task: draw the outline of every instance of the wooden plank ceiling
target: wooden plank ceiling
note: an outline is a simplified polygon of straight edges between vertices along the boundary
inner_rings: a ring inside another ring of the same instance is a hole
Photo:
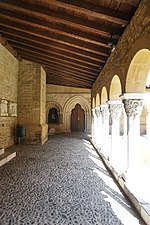
[[[5,38],[10,45],[15,49],[21,58],[31,61],[39,63],[43,66],[47,74],[47,83],[70,86],[74,87],[91,88],[93,84],[107,60],[111,52],[111,48],[108,44],[111,34],[116,44],[132,17],[139,4],[140,0],[0,0],[0,30],[1,36]]]

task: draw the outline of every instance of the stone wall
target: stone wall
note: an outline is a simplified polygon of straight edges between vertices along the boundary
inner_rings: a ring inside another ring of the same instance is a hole
[[[46,102],[47,108],[46,106],[47,111],[46,116],[47,114],[47,122],[48,120],[48,113],[50,108],[55,107],[60,111],[60,124],[49,124],[49,129],[52,127],[59,131],[59,129],[63,132],[70,132],[70,125],[69,126],[69,128],[65,127],[68,126],[67,124],[70,124],[70,119],[68,115],[67,117],[66,114],[71,113],[70,109],[71,110],[77,102],[83,107],[87,116],[86,120],[87,126],[87,131],[90,132],[90,122],[91,124],[90,117],[91,97],[91,91],[90,89],[76,88],[64,86],[62,86],[47,84],[46,93]],[[67,104],[71,104],[70,105],[69,111],[66,111],[65,109]],[[83,106],[85,103],[85,107]],[[71,103],[69,102],[70,100],[71,102]]]
[[[2,99],[8,101],[6,102],[16,104],[17,102],[18,79],[18,66],[19,64],[16,58],[7,51],[9,50],[5,49],[0,43],[0,100]],[[15,131],[17,120],[17,118],[16,111],[14,115],[9,113],[9,108],[7,108],[8,111],[8,115],[6,116],[0,116],[0,148],[5,148],[10,146],[14,144],[15,140]],[[10,105],[8,103],[7,107]]]
[[[19,81],[18,94],[18,124],[22,125],[26,127],[26,136],[24,139],[24,143],[36,144],[43,143],[47,140],[47,127],[45,119],[46,118],[45,114],[46,102],[46,75],[44,71],[40,65],[39,64],[23,60],[19,65],[19,76],[18,83]]]
[[[118,75],[120,79],[122,87],[122,91],[124,94],[126,87],[126,78],[127,74],[131,61],[137,52],[141,49],[148,48],[149,50],[150,46],[149,44],[150,36],[149,15],[149,1],[147,0],[142,0],[137,10],[130,23],[127,27],[122,36],[119,40],[115,50],[110,56],[102,71],[101,72],[93,86],[92,91],[92,95],[96,100],[96,95],[97,93],[101,93],[102,88],[105,86],[107,90],[109,97],[109,92],[111,81],[114,75]]]

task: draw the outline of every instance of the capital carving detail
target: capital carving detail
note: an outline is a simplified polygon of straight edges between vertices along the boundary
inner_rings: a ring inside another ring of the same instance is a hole
[[[108,117],[109,115],[109,110],[107,105],[103,106],[100,106],[100,108],[102,116],[104,119]]]
[[[123,101],[125,109],[125,111],[127,115],[127,116],[131,117],[135,117],[134,118],[138,116],[140,116],[143,106],[143,104],[144,100],[138,99],[124,99]]]
[[[100,106],[95,108],[95,113],[98,118],[101,114]]]
[[[110,115],[112,118],[116,118],[121,116],[122,108],[122,104],[110,104],[109,107]]]

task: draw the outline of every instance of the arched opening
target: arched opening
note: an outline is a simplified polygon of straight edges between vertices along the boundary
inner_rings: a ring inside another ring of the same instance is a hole
[[[96,98],[96,106],[100,105],[100,98],[99,93],[97,93]]]
[[[95,98],[93,96],[92,103],[92,108],[95,108]]]
[[[101,104],[106,103],[108,100],[107,90],[105,86],[102,88],[101,97]]]
[[[82,109],[80,104],[76,104],[75,106],[76,107],[72,109],[71,114],[71,131],[74,132],[84,132],[85,126],[85,114],[83,109]]]
[[[147,49],[143,49],[139,51],[138,51],[133,58],[130,64],[127,75],[126,80],[126,92],[133,93],[141,93],[145,92],[146,86],[146,84],[148,76],[150,69],[150,51]]]
[[[59,113],[57,109],[56,108],[52,108],[49,110],[48,117],[48,123],[53,123],[58,124],[59,122]]]
[[[114,75],[111,82],[109,95],[109,99],[112,100],[120,100],[120,96],[122,93],[122,89],[120,79],[118,75]],[[124,119],[125,113],[123,110],[121,115],[120,122],[120,130],[121,132],[124,128]],[[111,128],[111,123],[112,125],[111,117],[110,119],[110,130]]]
[[[150,157],[149,158],[150,153],[149,148],[150,132],[150,94],[149,90],[150,84],[150,51],[146,48],[140,50],[135,54],[130,63],[126,79],[126,93],[133,93],[133,100],[137,98],[137,101],[141,98],[137,96],[144,96],[144,101],[143,108],[139,107],[139,113],[141,109],[142,109],[142,113],[137,114],[133,117],[132,122],[128,119],[128,128],[130,132],[133,128],[132,136],[131,134],[130,137],[131,141],[128,142],[129,150],[128,148],[129,154],[129,166],[131,167],[130,172],[130,176],[132,181],[135,185],[133,186],[137,187],[135,191],[137,196],[138,196],[140,192],[140,198],[147,201],[149,195],[149,191],[147,188],[147,178],[149,173]],[[142,196],[141,194],[144,189],[144,195]],[[133,112],[135,111],[133,104]],[[138,176],[135,175],[138,174]]]
[[[85,115],[85,132],[90,132],[91,130],[91,116],[90,105],[91,103],[85,98],[81,96],[74,96],[72,97],[68,100],[64,106],[64,110],[63,108],[64,114],[64,120],[65,130],[66,132],[70,132],[71,130],[71,118],[72,108],[73,110],[78,103],[84,111]]]
[[[150,51],[147,49],[141,49],[136,53],[131,62],[129,67],[126,79],[126,92],[131,93],[150,93]],[[140,121],[140,133],[142,134],[146,134],[146,120],[147,114],[149,110],[146,109],[150,108],[149,104],[150,100],[150,99],[146,98],[143,109],[141,114]]]
[[[115,74],[111,82],[109,96],[110,100],[115,100],[119,99],[119,97],[122,93],[122,89],[120,80],[118,76],[116,75]]]

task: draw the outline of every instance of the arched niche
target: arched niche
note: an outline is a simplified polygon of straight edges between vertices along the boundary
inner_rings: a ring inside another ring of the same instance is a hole
[[[108,100],[108,96],[106,87],[105,86],[102,88],[101,95],[101,104],[106,103]]]
[[[65,130],[66,132],[70,132],[71,130],[71,113],[73,108],[75,108],[76,104],[80,104],[81,108],[84,110],[85,114],[85,132],[90,132],[91,130],[91,117],[90,106],[90,102],[88,102],[84,97],[77,95],[79,96],[74,96],[72,97],[65,103],[63,111],[64,113],[64,118],[63,118]]]
[[[111,82],[109,94],[109,99],[111,100],[115,100],[119,99],[119,97],[122,93],[122,89],[120,79],[117,75],[114,75]]]
[[[96,98],[96,106],[100,105],[100,97],[99,93],[97,93]]]
[[[150,69],[150,50],[146,49],[142,49],[138,51],[133,58],[129,66],[128,73],[127,71],[126,84],[126,92],[133,93],[142,93],[146,91],[146,83],[147,79]]]
[[[51,109],[56,109],[57,111],[57,113],[59,117],[58,122],[59,120],[59,124],[62,124],[63,118],[62,114],[63,116],[63,111],[61,105],[59,103],[55,102],[47,102],[46,108],[47,116],[47,122],[48,124],[48,119],[49,113]]]

